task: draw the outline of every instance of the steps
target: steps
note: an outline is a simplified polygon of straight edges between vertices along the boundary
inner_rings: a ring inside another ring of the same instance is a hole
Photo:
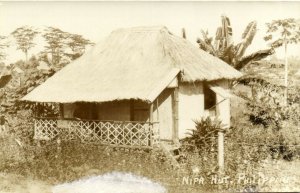
[[[167,157],[171,164],[174,168],[175,169],[180,169],[181,167],[178,161],[180,159],[181,155],[179,150],[180,146],[180,144],[175,144],[172,142],[166,142],[162,141],[161,143],[160,141],[160,147],[161,149],[164,153],[166,157]]]

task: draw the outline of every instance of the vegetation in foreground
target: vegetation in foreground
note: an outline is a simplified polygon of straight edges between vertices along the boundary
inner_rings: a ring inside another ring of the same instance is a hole
[[[102,174],[114,171],[127,172],[146,177],[165,186],[169,192],[182,192],[183,190],[189,192],[196,192],[203,191],[205,187],[201,186],[181,186],[181,176],[188,175],[178,172],[172,168],[164,156],[161,151],[117,148],[95,145],[81,144],[77,142],[62,143],[59,147],[55,144],[42,145],[42,147],[33,146],[20,150],[18,155],[8,155],[1,157],[0,164],[0,170],[5,174],[16,175],[34,180],[44,182],[48,187],[50,192],[50,186],[66,182],[77,180],[83,177]],[[2,139],[1,145],[7,144],[7,139]],[[0,189],[4,190],[3,184],[0,183]],[[14,144],[12,139],[11,144]],[[2,150],[5,148],[2,146]],[[11,146],[6,148],[11,148]]]

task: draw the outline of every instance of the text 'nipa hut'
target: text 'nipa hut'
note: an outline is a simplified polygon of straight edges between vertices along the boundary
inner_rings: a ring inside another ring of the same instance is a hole
[[[136,28],[121,29],[114,31],[102,42],[96,45],[88,52],[59,71],[21,100],[33,102],[37,104],[56,103],[60,105],[60,116],[56,118],[39,117],[34,120],[35,138],[40,139],[50,139],[61,135],[68,139],[80,138],[80,140],[122,146],[129,146],[150,147],[162,141],[169,141],[178,142],[179,139],[184,138],[188,129],[195,128],[194,120],[198,120],[202,117],[207,116],[218,117],[225,125],[230,126],[230,101],[228,91],[229,80],[241,77],[241,73],[236,70],[221,60],[196,47],[186,40],[170,33],[166,27],[134,27]]]

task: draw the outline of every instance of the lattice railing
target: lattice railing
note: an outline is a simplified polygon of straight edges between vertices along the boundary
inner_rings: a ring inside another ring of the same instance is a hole
[[[66,125],[63,127],[59,124],[57,120],[41,119],[35,119],[35,138],[42,139],[52,139],[59,135],[65,140],[79,139],[83,142],[89,142],[105,144],[111,145],[130,146],[151,147],[159,142],[159,132],[158,123],[143,122],[132,122],[110,121],[68,120]]]
[[[130,146],[151,146],[158,142],[156,129],[153,123],[131,122],[106,121],[105,121],[69,121],[69,129],[74,129],[78,137],[84,142],[99,142],[104,144],[108,144]]]

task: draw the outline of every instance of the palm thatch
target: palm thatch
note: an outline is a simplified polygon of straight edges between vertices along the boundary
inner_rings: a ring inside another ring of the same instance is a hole
[[[221,60],[199,49],[186,40],[171,34],[166,27],[135,27],[137,28],[121,29],[114,31],[102,42],[98,44],[85,54],[59,71],[44,83],[25,96],[22,100],[40,102],[48,102],[69,103],[82,101],[89,102],[99,102],[129,99],[138,99],[151,102],[156,98],[163,89],[182,71],[181,81],[186,82],[192,82],[205,80],[210,81],[220,79],[232,79],[241,77],[241,73],[231,67]]]

